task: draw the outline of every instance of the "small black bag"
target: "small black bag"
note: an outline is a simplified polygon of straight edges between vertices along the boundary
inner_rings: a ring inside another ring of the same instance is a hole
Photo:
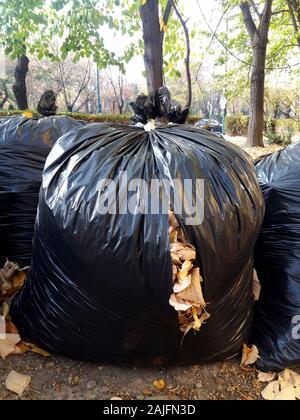
[[[0,120],[0,267],[4,264],[6,258],[25,266],[30,265],[33,231],[38,202],[38,196],[42,177],[42,173],[46,159],[51,149],[58,138],[75,128],[80,127],[82,123],[66,116],[31,119],[21,116]]]

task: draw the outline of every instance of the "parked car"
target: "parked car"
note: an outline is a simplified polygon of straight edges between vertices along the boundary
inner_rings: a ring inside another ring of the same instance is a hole
[[[195,126],[201,128],[202,128],[215,133],[220,133],[221,135],[223,131],[222,128],[222,124],[220,124],[217,120],[211,119],[202,119],[196,123]]]

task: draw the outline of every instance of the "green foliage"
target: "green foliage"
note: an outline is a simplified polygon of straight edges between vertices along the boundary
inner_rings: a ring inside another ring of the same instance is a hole
[[[226,134],[227,134],[231,136],[246,136],[247,134],[248,127],[249,123],[249,117],[241,114],[236,115],[232,116],[227,116],[226,119]]]
[[[56,115],[66,115],[71,117],[75,119],[83,120],[91,123],[98,122],[107,122],[123,124],[128,124],[130,119],[132,115],[108,114],[92,114],[69,112],[61,112]],[[0,110],[0,118],[2,117],[18,115],[22,115],[25,111],[15,110]],[[193,116],[189,118],[188,123],[194,125],[201,117]],[[34,111],[29,111],[33,114],[34,119],[40,116]]]
[[[286,146],[290,144],[295,136],[300,139],[300,120],[286,119],[277,119],[267,118],[265,122],[265,135],[267,138],[269,143],[273,144],[277,144]],[[231,136],[246,136],[248,128],[249,120],[249,116],[239,115],[232,116],[226,116],[226,133]]]
[[[295,136],[299,138],[300,134],[300,120],[284,119],[280,119],[275,121],[275,134],[273,130],[273,132],[267,131],[266,134],[269,142],[273,144],[278,144],[286,146],[290,144]]]
[[[39,57],[46,56],[52,57],[51,53],[48,49],[48,40],[51,35],[51,31],[48,26],[48,20],[52,15],[51,11],[43,0],[2,0],[0,3],[0,46],[4,48],[5,54],[13,59],[23,54],[28,53],[34,54]]]

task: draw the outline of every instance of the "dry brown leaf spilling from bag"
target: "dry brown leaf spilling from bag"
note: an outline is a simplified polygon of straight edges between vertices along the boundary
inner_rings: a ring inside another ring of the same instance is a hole
[[[241,363],[240,365],[241,367],[246,366],[250,366],[255,364],[260,357],[259,354],[258,348],[254,345],[251,345],[249,348],[245,343],[243,346],[243,350]]]
[[[23,287],[26,277],[26,273],[29,267],[22,268],[17,264],[7,260],[3,268],[0,269],[0,349],[0,357],[3,359],[12,354],[23,354],[29,351],[35,352],[49,357],[49,353],[32,344],[23,342],[16,327],[11,321],[9,314],[9,309],[11,301],[17,292]]]
[[[173,212],[169,212],[169,224],[170,248],[173,271],[173,281],[174,285],[172,294],[169,301],[170,305],[178,312],[180,329],[185,335],[192,329],[199,331],[202,324],[210,318],[210,314],[206,311],[206,303],[203,296],[201,283],[203,282],[199,267],[195,267],[196,251],[194,246],[188,243],[182,230],[178,223],[176,218]]]

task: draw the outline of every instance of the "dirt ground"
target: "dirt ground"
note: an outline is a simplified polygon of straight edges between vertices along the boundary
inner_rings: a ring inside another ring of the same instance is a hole
[[[260,398],[260,385],[256,379],[255,371],[240,369],[238,360],[210,365],[198,365],[186,367],[163,369],[159,368],[145,369],[129,367],[129,368],[105,365],[101,365],[79,362],[56,356],[44,357],[36,354],[28,353],[24,355],[11,356],[4,360],[0,360],[0,400],[22,399],[29,400],[59,400],[63,399],[72,400],[78,399],[83,400],[108,400],[114,397],[120,397],[125,400],[196,400],[255,400]],[[33,378],[30,385],[21,398],[5,389],[5,380],[10,370],[15,370],[21,373],[29,375]],[[166,384],[166,388],[160,392],[155,389],[153,382],[162,378]]]
[[[259,400],[261,386],[257,380],[257,376],[253,369],[242,369],[239,365],[239,360],[235,359],[231,361],[209,365],[198,365],[186,367],[162,369],[161,368],[145,369],[92,364],[75,361],[55,356],[44,357],[33,353],[29,353],[22,355],[9,357],[5,360],[0,360],[0,400],[19,399],[31,400],[62,399],[104,400],[119,397],[123,399],[144,400],[158,399],[163,400],[183,400],[187,399],[206,400]],[[31,385],[20,398],[6,389],[5,380],[11,369],[32,376]],[[281,148],[277,146],[271,146],[264,149],[257,148],[252,150],[246,149],[254,158]],[[163,379],[166,384],[166,388],[160,392],[155,389],[152,381]],[[240,146],[245,148],[245,138],[238,137],[226,139]]]
[[[265,148],[255,147],[252,148],[246,147],[246,138],[237,136],[238,137],[233,137],[225,136],[226,140],[231,142],[236,145],[244,149],[254,160],[260,157],[261,156],[275,152],[283,148],[281,147],[283,146],[275,145],[277,144],[268,145],[266,141],[268,139],[265,139]]]

